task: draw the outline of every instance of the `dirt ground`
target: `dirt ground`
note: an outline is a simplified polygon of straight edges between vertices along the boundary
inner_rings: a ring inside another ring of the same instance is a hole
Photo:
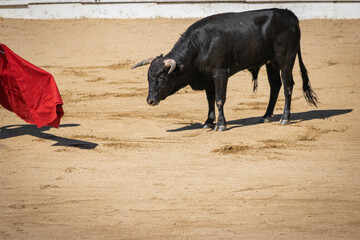
[[[269,96],[269,88],[264,67],[260,72],[258,93],[253,95],[250,72],[240,72],[230,79],[225,113],[228,123],[228,131],[216,132],[200,128],[207,115],[206,93],[185,88],[153,108],[146,104],[147,88],[147,67],[130,70],[131,66],[137,62],[169,51],[180,35],[196,19],[112,20],[20,20],[0,19],[0,41],[24,58],[54,75],[63,98],[65,115],[59,129],[45,127],[40,129],[27,124],[12,113],[0,107],[0,239],[360,239],[360,103],[360,20],[313,20],[301,21],[302,37],[301,44],[304,62],[308,69],[311,83],[321,102],[318,109],[308,105],[302,95],[298,62],[295,63],[294,76],[295,83],[292,107],[292,124],[288,126],[277,125],[285,101],[281,90],[273,122],[258,125],[258,120],[265,112]]]

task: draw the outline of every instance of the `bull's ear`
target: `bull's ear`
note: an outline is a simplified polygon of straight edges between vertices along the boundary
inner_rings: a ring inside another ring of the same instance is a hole
[[[173,72],[178,73],[182,72],[184,68],[184,65],[180,63],[178,63],[177,62],[176,67]]]

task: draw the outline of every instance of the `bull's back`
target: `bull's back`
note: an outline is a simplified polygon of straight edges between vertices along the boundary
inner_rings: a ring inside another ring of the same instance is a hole
[[[298,31],[298,19],[291,11],[280,9],[269,9],[265,10],[261,10],[238,13],[229,13],[214,15],[203,19],[190,26],[185,34],[189,36],[193,34],[201,38],[202,45],[198,52],[200,52],[198,61],[203,61],[203,65],[213,68],[219,67],[224,68],[229,68],[230,74],[231,75],[241,70],[257,65],[263,65],[268,60],[274,57],[274,53],[273,44],[282,32],[294,31]]]
[[[285,9],[270,9],[250,11],[237,13],[226,13],[214,15],[204,18],[195,23],[188,28],[184,35],[190,35],[193,33],[197,34],[200,32],[206,32],[209,37],[217,37],[213,35],[217,33],[230,34],[237,34],[241,36],[245,36],[250,33],[255,31],[256,32],[267,29],[272,26],[279,28],[286,28],[298,26],[298,20],[296,16],[292,11]],[[262,34],[265,32],[261,32]]]

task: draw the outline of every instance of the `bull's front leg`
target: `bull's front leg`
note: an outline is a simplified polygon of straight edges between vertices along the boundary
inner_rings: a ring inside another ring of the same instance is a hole
[[[224,109],[223,109],[226,99],[226,92],[228,79],[226,75],[226,73],[218,73],[214,75],[215,91],[215,97],[216,105],[218,109],[218,120],[214,129],[216,131],[225,131],[226,127],[226,122],[224,114]]]
[[[216,117],[215,112],[215,90],[213,89],[209,90],[206,90],[206,94],[208,103],[208,115],[207,119],[204,124],[203,128],[214,128],[214,122]]]

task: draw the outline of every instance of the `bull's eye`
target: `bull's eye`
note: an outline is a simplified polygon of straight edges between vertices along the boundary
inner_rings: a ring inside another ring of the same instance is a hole
[[[164,82],[164,77],[160,77],[159,76],[158,81],[160,84],[163,80]]]

